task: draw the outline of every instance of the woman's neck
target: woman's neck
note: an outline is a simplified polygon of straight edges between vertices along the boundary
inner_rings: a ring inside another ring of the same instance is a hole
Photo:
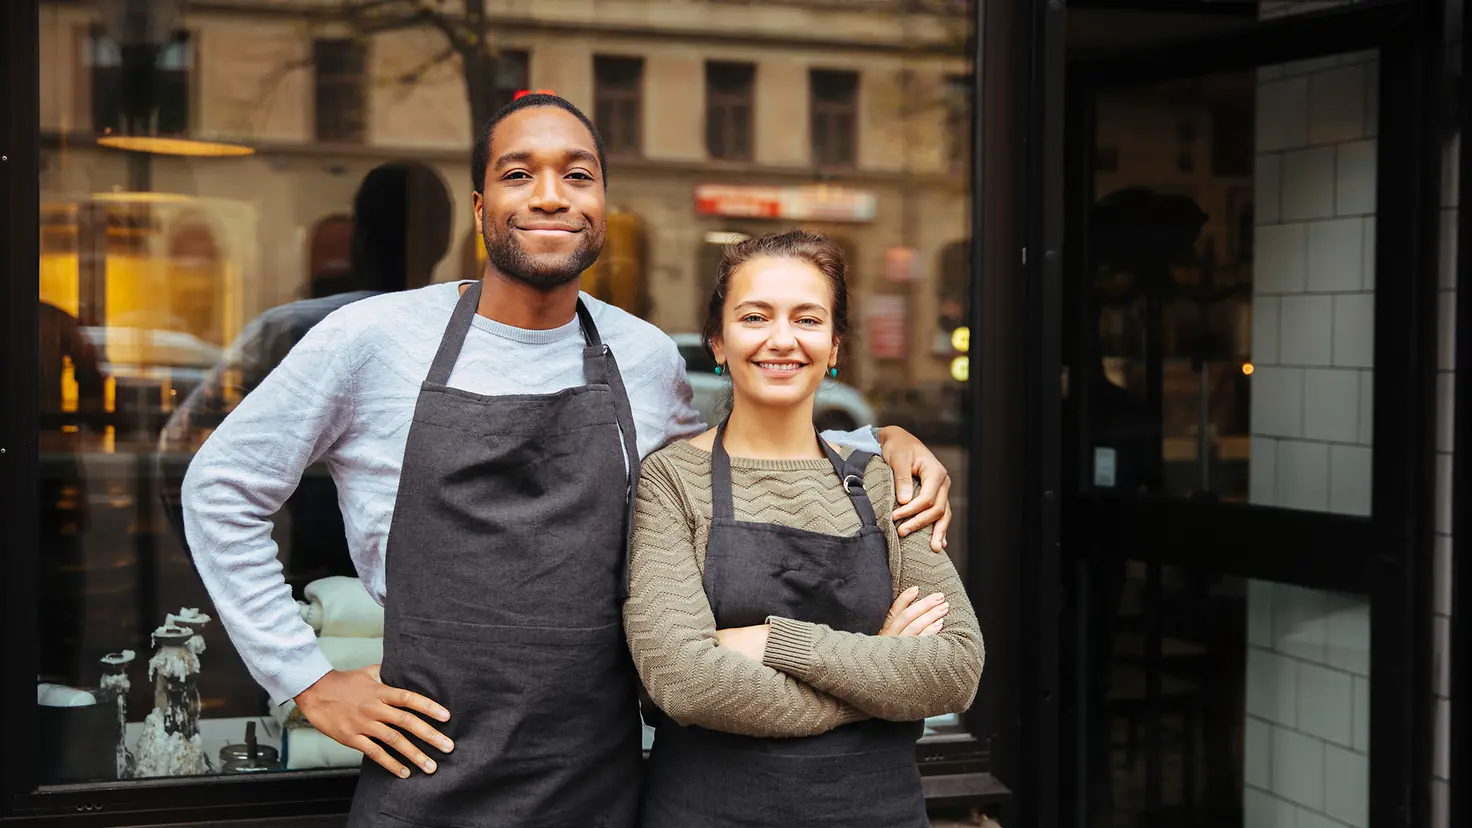
[[[730,455],[751,459],[773,460],[818,459],[825,456],[818,444],[812,417],[812,402],[811,398],[800,405],[775,408],[736,404],[726,425],[722,442]]]

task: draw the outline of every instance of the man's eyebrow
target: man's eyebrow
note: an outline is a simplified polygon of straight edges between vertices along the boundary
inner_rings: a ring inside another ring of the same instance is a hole
[[[530,163],[534,156],[532,152],[524,150],[506,152],[497,158],[494,167],[499,168],[510,165]],[[579,161],[597,166],[598,158],[595,153],[581,148],[571,148],[564,152],[564,161]]]

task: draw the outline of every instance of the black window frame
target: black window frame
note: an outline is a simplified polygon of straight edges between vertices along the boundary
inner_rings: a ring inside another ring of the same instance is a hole
[[[858,166],[860,150],[860,114],[861,76],[857,70],[814,68],[809,70],[810,148],[813,166],[821,168],[852,169]]]
[[[6,624],[0,647],[0,703],[0,729],[11,748],[0,760],[0,820],[22,819],[87,826],[144,825],[290,820],[293,826],[341,825],[356,786],[358,770],[324,770],[184,779],[134,780],[111,784],[42,785],[26,749],[39,737],[33,709],[34,676],[14,666],[36,663],[38,645],[35,585],[39,550],[37,485],[39,470],[36,406],[12,399],[0,411],[0,486],[8,493],[0,508],[6,531],[0,534],[0,559],[6,562],[6,577],[0,580],[0,616]],[[0,72],[12,80],[0,94],[0,251],[6,277],[0,291],[0,389],[34,389],[37,369],[37,285],[34,275],[39,256],[40,180],[40,0],[13,0],[0,5]],[[989,773],[992,739],[977,737],[987,722],[1007,720],[1007,711],[987,703],[1005,682],[984,679],[978,701],[963,719],[971,735],[947,736],[921,743],[919,755],[928,803],[957,806],[999,803],[1011,795]],[[968,590],[976,594],[989,554],[982,554],[982,521],[976,519],[969,530]],[[967,423],[969,445],[982,425],[973,413]],[[980,177],[973,179],[969,197],[980,204]],[[978,78],[982,70],[979,43],[971,55]],[[973,5],[978,30],[987,4]],[[991,612],[983,598],[977,606],[984,619]],[[982,227],[979,207],[973,217],[973,231]],[[969,464],[973,480],[985,464]],[[973,232],[973,249],[980,250],[980,232]],[[989,594],[1004,586],[995,582],[985,586]],[[980,137],[971,148],[981,157]]]
[[[707,151],[711,159],[736,162],[748,162],[754,160],[756,80],[757,70],[756,64],[750,62],[706,61],[705,68],[706,110],[705,115],[705,138]],[[744,117],[744,130],[738,125]]]
[[[643,120],[644,110],[645,62],[642,57],[598,54],[593,59],[594,101],[594,122],[603,140],[605,152],[610,156],[629,157],[642,157],[644,149]]]
[[[1027,37],[1042,50],[1023,93],[1038,160],[1019,204],[1026,226],[1019,280],[1031,286],[1025,301],[1029,321],[1025,419],[1033,425],[1025,444],[1044,463],[1027,481],[1021,531],[1031,551],[1020,564],[1026,581],[1042,589],[1024,611],[1023,626],[1045,639],[1022,679],[1022,722],[1037,740],[1020,761],[1019,803],[1028,824],[1073,824],[1078,812],[1076,685],[1067,669],[1070,643],[1087,628],[1088,615],[1075,611],[1067,587],[1089,564],[1060,550],[1090,543],[1079,527],[1088,525],[1107,540],[1105,553],[1165,566],[1208,567],[1212,572],[1356,593],[1372,600],[1370,647],[1375,671],[1370,718],[1369,824],[1427,826],[1430,820],[1432,719],[1432,577],[1435,489],[1436,257],[1440,207],[1442,8],[1439,0],[1372,0],[1364,3],[1258,21],[1245,30],[1107,58],[1069,61],[1065,76],[1087,79],[1081,87],[1064,87],[1065,70],[1045,56],[1064,53],[1063,18],[1054,8],[1035,9]],[[1065,290],[1066,251],[1083,250],[1088,231],[1064,216],[1086,214],[1091,154],[1063,124],[1090,111],[1089,95],[1099,88],[1251,68],[1376,49],[1380,58],[1376,269],[1401,277],[1375,293],[1375,407],[1372,517],[1356,518],[1254,506],[1214,506],[1179,498],[1068,491],[1085,461],[1085,445],[1060,442],[1082,432],[1070,425],[1059,379],[1065,364],[1061,344],[1087,329]],[[1193,541],[1187,550],[1162,539],[1190,528]],[[1275,554],[1296,541],[1301,554]],[[1244,545],[1244,541],[1269,537],[1272,544]]]
[[[362,144],[367,142],[368,122],[368,85],[369,45],[361,39],[344,37],[336,38],[313,38],[314,139],[319,143]]]

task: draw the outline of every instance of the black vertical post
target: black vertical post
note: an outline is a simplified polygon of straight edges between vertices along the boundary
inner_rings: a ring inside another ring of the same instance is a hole
[[[1460,43],[1460,83],[1457,108],[1460,130],[1456,267],[1455,352],[1453,423],[1452,493],[1451,589],[1452,599],[1448,661],[1450,693],[1449,734],[1448,826],[1472,824],[1472,786],[1465,784],[1472,773],[1472,603],[1472,496],[1472,212],[1467,201],[1472,193],[1472,84],[1467,80],[1472,67],[1467,44],[1472,43],[1472,16],[1461,10]]]
[[[14,796],[32,790],[35,784],[32,750],[36,744],[34,687],[37,659],[37,617],[38,461],[37,430],[39,206],[39,87],[38,0],[8,0],[0,5],[0,118],[0,262],[0,401],[0,490],[6,494],[0,501],[0,582],[4,589],[3,630],[0,640],[0,720],[8,749],[0,753],[0,818],[12,814]]]
[[[1372,517],[1376,549],[1370,649],[1373,675],[1370,726],[1369,824],[1378,826],[1421,828],[1430,822],[1433,690],[1432,681],[1433,616],[1431,587],[1435,518],[1435,412],[1437,359],[1436,334],[1441,176],[1441,133],[1443,73],[1443,8],[1441,0],[1407,0],[1403,17],[1388,35],[1380,53],[1376,271],[1374,350]]]

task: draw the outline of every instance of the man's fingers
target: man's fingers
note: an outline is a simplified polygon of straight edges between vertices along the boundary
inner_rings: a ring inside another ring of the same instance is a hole
[[[937,553],[943,553],[948,545],[947,532],[953,516],[953,512],[947,499],[945,514],[936,524],[932,534],[931,545],[932,550]]]
[[[366,735],[358,734],[347,746],[359,750],[370,760],[378,764],[397,777],[407,778],[409,774],[408,769],[385,750],[381,746]]]
[[[920,491],[908,502],[901,500],[902,506],[896,509],[893,514],[895,520],[905,520],[932,509],[936,503],[943,487],[948,491],[949,487],[949,475],[939,463],[931,461],[923,461],[916,470],[920,479]],[[901,534],[906,534],[927,523],[920,523],[918,527],[912,519],[901,528]]]
[[[448,721],[450,714],[445,708],[423,695],[399,688],[391,688],[382,700],[387,704],[392,706],[414,710],[441,722]]]
[[[937,473],[937,467],[922,469],[921,476],[921,489],[915,499],[902,510],[898,509],[895,513],[896,519],[910,518],[899,527],[899,533],[904,536],[936,522],[945,515],[948,505],[947,497],[950,486],[949,474]],[[902,514],[903,511],[914,515]]]
[[[403,731],[411,733],[423,741],[447,753],[453,750],[453,744],[450,739],[431,726],[410,710],[386,705],[381,721],[391,724]]]
[[[437,767],[434,761],[417,748],[403,733],[381,722],[374,722],[366,728],[368,735],[378,742],[407,759],[426,773],[433,773]]]
[[[896,452],[893,458],[889,463],[894,476],[896,491],[896,500],[903,505],[909,503],[913,495],[912,475],[916,460],[912,450],[901,450]]]

